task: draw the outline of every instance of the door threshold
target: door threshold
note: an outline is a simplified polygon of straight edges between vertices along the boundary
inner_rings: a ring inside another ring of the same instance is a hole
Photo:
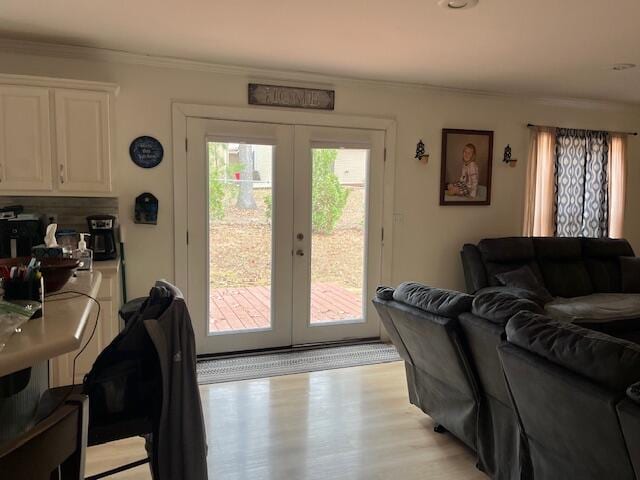
[[[313,343],[303,344],[290,346],[259,349],[220,353],[214,354],[205,354],[197,355],[197,360],[219,359],[272,354],[275,353],[287,353],[312,350],[340,346],[349,346],[365,344],[386,343],[377,337],[363,339]]]

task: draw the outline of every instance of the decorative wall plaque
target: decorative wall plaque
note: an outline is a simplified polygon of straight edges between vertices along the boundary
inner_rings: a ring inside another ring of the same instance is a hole
[[[272,106],[294,108],[316,109],[323,110],[334,110],[335,100],[335,90],[328,90],[304,88],[250,83],[248,86],[248,102],[252,105]]]
[[[162,160],[164,153],[163,147],[159,141],[153,137],[149,136],[140,136],[132,141],[129,149],[130,157],[135,164],[143,168],[155,168]]]

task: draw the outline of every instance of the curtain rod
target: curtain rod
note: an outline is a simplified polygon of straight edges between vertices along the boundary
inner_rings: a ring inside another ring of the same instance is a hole
[[[637,136],[639,134],[636,132],[608,132],[611,133],[615,133],[633,136]],[[555,127],[543,126],[529,123],[528,122],[527,127],[533,127],[552,128],[558,128],[560,127]]]

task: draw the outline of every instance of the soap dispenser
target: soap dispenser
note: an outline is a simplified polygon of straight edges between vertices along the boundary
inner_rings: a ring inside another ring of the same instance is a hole
[[[78,243],[78,247],[73,253],[73,258],[79,260],[80,263],[77,269],[81,271],[84,270],[92,271],[93,255],[93,251],[88,248],[84,237],[90,235],[85,233],[80,233],[80,239]]]

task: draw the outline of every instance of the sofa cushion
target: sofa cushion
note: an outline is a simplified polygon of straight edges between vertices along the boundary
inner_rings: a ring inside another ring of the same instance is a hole
[[[531,291],[539,298],[538,304],[539,303],[545,304],[553,300],[553,298],[546,288],[542,285],[529,266],[526,265],[514,270],[497,274],[496,277],[501,283],[507,287],[518,288]]]
[[[554,363],[616,391],[623,392],[630,385],[640,380],[640,345],[619,339],[572,324],[556,322],[548,317],[529,312],[520,312],[511,318],[506,327],[507,341],[536,354]]]
[[[583,253],[585,257],[600,258],[615,258],[623,256],[634,256],[634,252],[628,241],[624,239],[598,238],[583,238],[582,243]]]
[[[582,259],[582,243],[580,238],[552,237],[537,237],[533,239],[535,255],[538,259],[560,259],[564,260],[573,259]]]
[[[541,259],[539,262],[545,286],[553,296],[566,298],[589,295],[595,292],[587,269],[583,260],[571,260]]]
[[[415,282],[406,282],[399,285],[393,293],[394,300],[398,301],[423,310],[432,314],[453,318],[455,318],[461,313],[470,311],[473,298],[473,296],[461,292],[431,287]]]
[[[486,276],[487,282],[489,286],[500,286],[501,282],[497,279],[496,275],[502,273],[515,270],[525,265],[529,266],[535,275],[543,282],[543,278],[535,259],[535,252],[532,239],[528,237],[509,237],[505,238],[494,238],[481,240],[478,245],[482,260],[485,264]]]
[[[634,256],[633,250],[628,242],[623,239],[595,238],[583,238],[582,243],[583,253],[585,260],[585,264],[591,280],[595,292],[606,293],[614,293],[622,291],[620,262],[618,257],[625,256]]]
[[[621,272],[619,257],[605,258],[591,258],[587,257],[585,260],[585,265],[595,292],[602,293],[618,293],[622,291]]]
[[[558,298],[545,305],[545,313],[557,321],[572,323],[583,323],[600,324],[638,319],[638,327],[640,331],[640,294],[608,293],[596,293],[587,296],[568,298]]]
[[[621,291],[625,293],[640,293],[640,257],[623,257],[625,256],[619,258],[621,273]]]
[[[533,239],[538,262],[546,287],[553,296],[570,297],[588,295],[594,292],[593,286],[582,256],[582,243],[580,238],[540,238]]]
[[[527,237],[507,237],[503,238],[491,238],[481,240],[478,244],[478,248],[485,262],[511,263],[516,262],[520,262],[526,260],[531,260],[535,258],[535,252],[533,243],[531,238]]]
[[[533,301],[520,298],[511,293],[496,291],[479,294],[475,296],[472,305],[472,313],[477,316],[496,324],[505,325],[512,316],[521,311],[528,311],[534,313],[542,314],[543,310],[541,306]]]

